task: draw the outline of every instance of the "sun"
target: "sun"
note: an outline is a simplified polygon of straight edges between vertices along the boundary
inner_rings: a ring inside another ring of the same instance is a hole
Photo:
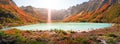
[[[61,7],[59,7],[61,4],[62,3],[58,0],[44,0],[43,3],[44,1],[44,6],[49,9],[59,9]]]

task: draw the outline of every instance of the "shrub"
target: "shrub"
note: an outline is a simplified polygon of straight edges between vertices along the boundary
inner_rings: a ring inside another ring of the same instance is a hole
[[[78,43],[83,44],[89,44],[88,39],[86,38],[77,38],[75,39]]]
[[[107,40],[107,43],[110,44],[116,44],[116,41],[112,38],[111,38]]]
[[[15,36],[7,35],[2,31],[0,31],[0,42],[1,40],[0,44],[15,44],[16,43],[16,39]]]
[[[114,38],[119,37],[117,35],[113,34],[108,34],[108,37],[113,37]]]
[[[73,33],[77,33],[76,32],[71,30],[72,31],[68,31],[73,34]]]

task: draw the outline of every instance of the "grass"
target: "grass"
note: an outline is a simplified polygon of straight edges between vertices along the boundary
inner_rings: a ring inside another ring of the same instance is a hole
[[[100,44],[101,42],[101,40],[105,40],[107,42],[105,43],[112,44],[119,44],[120,40],[120,25],[114,25],[113,27],[107,28],[102,29],[94,30],[87,32],[83,33],[83,32],[66,31],[62,30],[57,30],[57,29],[49,31],[23,31],[18,29],[4,30],[6,31],[0,30],[0,40],[3,42],[0,42],[0,43],[13,44],[94,44],[92,43]]]

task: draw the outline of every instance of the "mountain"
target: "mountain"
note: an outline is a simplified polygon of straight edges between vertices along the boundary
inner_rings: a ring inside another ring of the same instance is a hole
[[[39,21],[43,22],[44,19],[45,21],[45,17],[42,15],[41,15],[40,11],[37,11],[37,8],[35,8],[31,6],[27,6],[25,7],[24,6],[20,7],[22,10],[31,16],[36,18],[40,20]]]
[[[30,23],[37,23],[38,21],[38,19],[31,16],[26,13],[21,9],[18,7],[17,6],[12,0],[0,0],[0,24],[3,25],[7,26],[10,25],[16,25]]]
[[[48,14],[48,9],[47,8],[36,8],[31,6],[26,6],[25,7],[23,6],[20,8],[23,9],[27,13],[31,14],[32,16],[35,16],[36,15],[36,16],[42,16],[43,18],[40,18],[41,19],[47,20],[48,16],[47,14]],[[52,17],[51,16],[52,20],[63,20],[66,14],[67,15],[68,14],[67,11],[63,9],[62,10],[55,10],[55,9],[51,9],[51,15],[52,15]],[[36,14],[37,14],[37,15]]]
[[[120,0],[90,0],[87,2],[82,3],[84,4],[79,4],[68,9],[69,10],[71,14],[67,15],[69,16],[62,21],[69,22],[98,22],[113,23],[120,23],[120,21],[117,19],[120,19]]]

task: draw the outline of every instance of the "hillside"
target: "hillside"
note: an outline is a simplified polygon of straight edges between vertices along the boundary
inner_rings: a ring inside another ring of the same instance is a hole
[[[41,16],[41,13],[38,13],[41,11],[37,11],[34,9],[37,9],[31,6],[27,6],[25,7],[23,6],[19,8],[23,9],[22,10],[31,16],[36,18],[39,19],[40,22],[44,22],[42,21],[46,19],[45,18],[42,14]]]
[[[65,22],[100,22],[113,23],[120,23],[120,21],[117,20],[120,19],[120,1],[118,0],[90,0],[87,2],[83,2],[85,3],[75,6],[74,5],[71,9],[70,7],[69,10],[73,11],[67,18],[64,19]],[[74,12],[75,9],[77,11],[75,12]]]
[[[13,25],[17,25],[29,23],[34,23],[38,22],[38,19],[35,18],[29,15],[23,11],[23,10],[18,7],[17,6],[12,0],[0,0],[0,24],[6,26]]]

